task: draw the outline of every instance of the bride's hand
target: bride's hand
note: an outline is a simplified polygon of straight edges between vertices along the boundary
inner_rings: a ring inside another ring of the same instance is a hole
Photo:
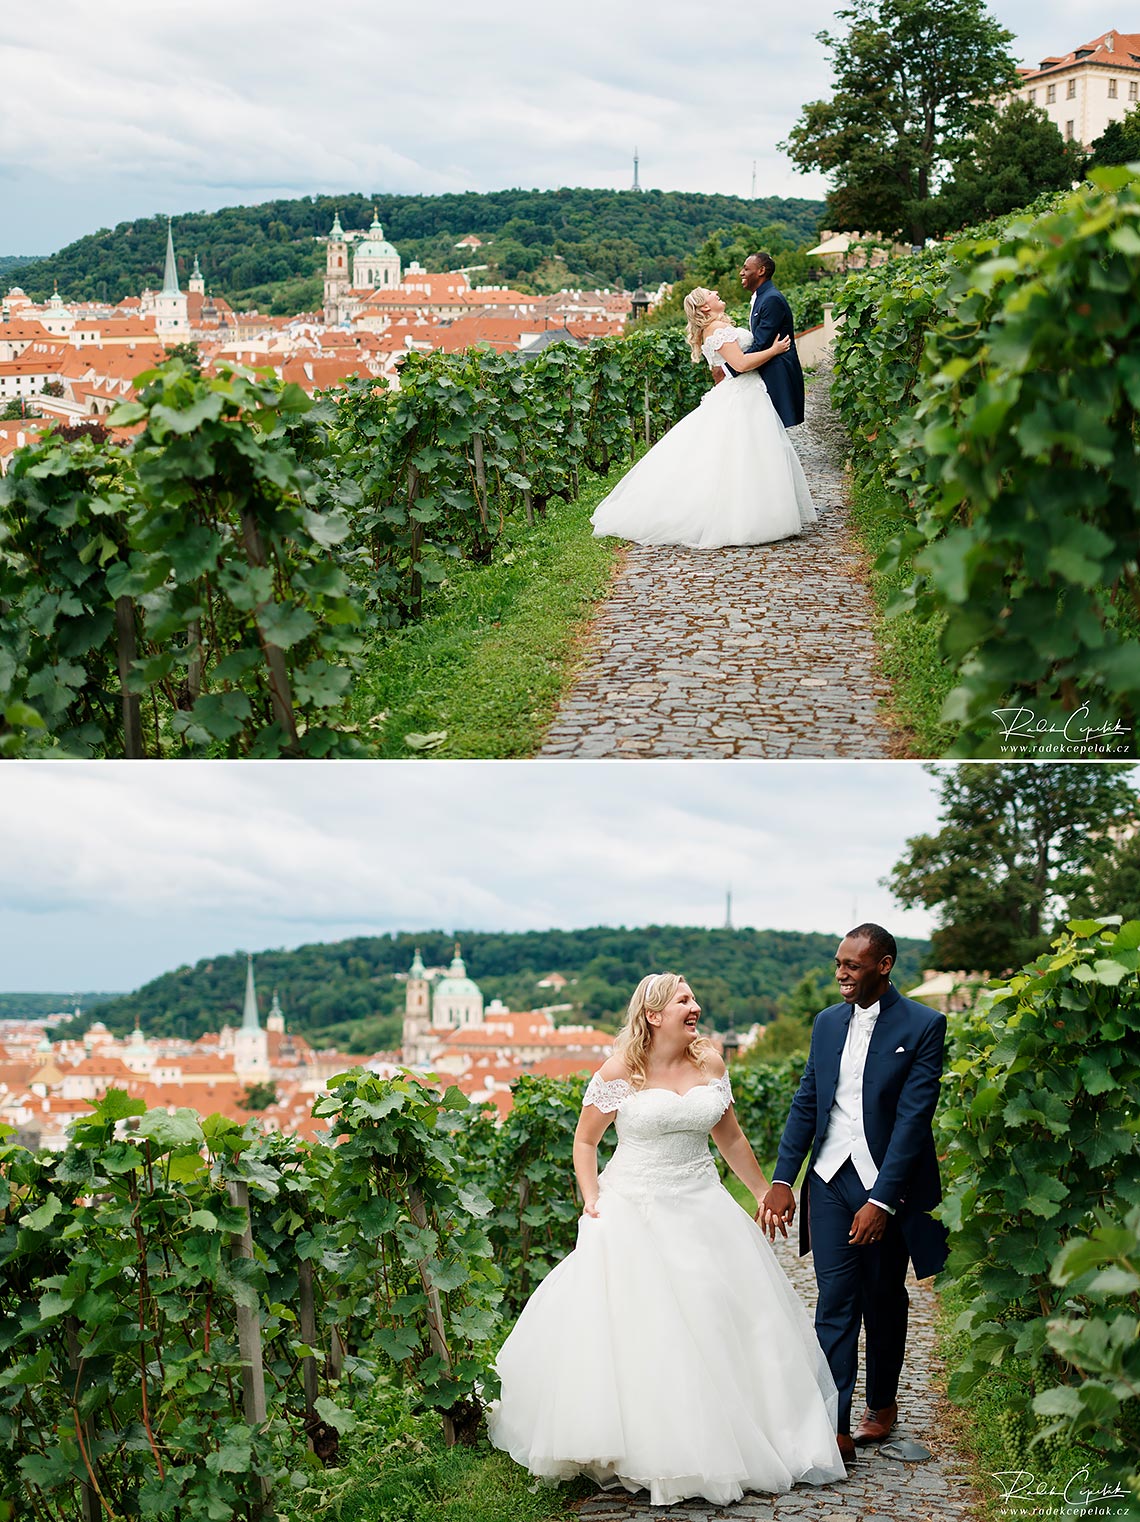
[[[771,347],[773,354],[780,354],[788,352],[791,347],[792,340],[790,335],[777,337]]]
[[[597,1200],[584,1202],[583,1211],[583,1215],[593,1218],[599,1218],[599,1211],[597,1205]]]
[[[785,1220],[773,1210],[765,1208],[762,1202],[758,1202],[757,1209],[754,1215],[754,1219],[769,1237],[770,1241],[774,1242],[777,1229],[787,1238],[787,1228]]]

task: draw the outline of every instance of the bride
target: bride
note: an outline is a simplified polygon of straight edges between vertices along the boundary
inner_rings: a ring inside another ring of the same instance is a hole
[[[612,535],[647,545],[683,545],[702,549],[762,543],[797,534],[818,520],[803,469],[758,372],[764,363],[790,348],[790,338],[777,338],[769,348],[746,355],[741,346],[752,341],[750,329],[733,327],[726,317],[724,303],[715,292],[697,287],[685,299],[687,331],[694,363],[703,357],[711,367],[727,364],[737,373],[712,388],[693,411],[683,418],[628,472],[592,515],[595,536]]]
[[[735,1116],[728,1074],[712,1044],[696,1035],[700,1008],[683,978],[667,973],[643,978],[634,994],[614,1053],[587,1087],[574,1145],[575,1169],[584,1204],[576,1247],[545,1279],[525,1307],[496,1360],[503,1393],[488,1415],[491,1441],[535,1475],[553,1481],[586,1474],[607,1487],[648,1488],[653,1506],[699,1496],[722,1506],[747,1491],[785,1492],[798,1482],[820,1484],[846,1477],[836,1440],[837,1393],[806,1311],[777,1262],[769,1240],[722,1186],[707,1142],[710,1133],[731,1169],[759,1201],[768,1186]],[[599,1178],[596,1153],[601,1136],[615,1115],[619,1146]]]

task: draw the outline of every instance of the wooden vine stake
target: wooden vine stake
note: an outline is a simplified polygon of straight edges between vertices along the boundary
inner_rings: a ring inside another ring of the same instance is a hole
[[[407,500],[410,537],[409,548],[410,570],[410,604],[412,615],[418,617],[422,611],[422,578],[419,568],[419,563],[423,539],[423,525],[412,515],[419,481],[419,473],[416,466],[409,461],[407,469]]]
[[[80,1522],[96,1522],[102,1515],[99,1503],[107,1504],[99,1489],[92,1463],[94,1447],[94,1430],[92,1421],[80,1417],[78,1411],[78,1394],[80,1363],[77,1317],[69,1315],[65,1321],[65,1334],[69,1366],[75,1375],[72,1399],[72,1407],[76,1422],[76,1436],[88,1477],[80,1482]]]
[[[486,473],[485,469],[482,432],[478,431],[473,434],[473,451],[477,488],[476,499],[481,523],[484,530],[488,530],[489,522]]]
[[[128,682],[137,653],[137,644],[134,603],[132,599],[124,596],[115,600],[115,619],[118,665],[122,702],[122,714],[124,738],[124,754],[127,759],[140,759],[144,756],[139,695],[128,691]]]
[[[429,1342],[433,1353],[440,1359],[449,1374],[453,1366],[449,1347],[446,1339],[445,1326],[440,1296],[426,1259],[418,1260],[417,1267],[427,1300]],[[429,1222],[422,1194],[416,1184],[408,1183],[409,1214],[419,1228],[427,1229]],[[455,1420],[446,1412],[441,1412],[445,1442],[448,1447],[455,1446],[457,1439]]]
[[[251,1427],[258,1428],[265,1426],[267,1413],[260,1324],[256,1307],[235,1302],[241,1372],[244,1417]],[[253,1247],[250,1220],[248,1187],[244,1181],[230,1180],[226,1186],[231,1204],[246,1213],[246,1225],[244,1231],[234,1238],[232,1251],[235,1257],[253,1260]],[[263,1501],[267,1500],[270,1490],[270,1479],[262,1474],[260,1481]]]
[[[259,638],[269,675],[270,695],[275,718],[289,736],[291,744],[285,749],[299,755],[299,737],[284,652],[268,640],[262,628],[259,615],[266,604],[262,603],[255,610]],[[263,568],[268,564],[258,524],[254,515],[248,508],[243,508],[241,514],[242,532],[248,563],[255,568]]]
[[[301,1341],[311,1348],[316,1345],[316,1325],[312,1263],[308,1260],[299,1260],[298,1265],[299,1317]],[[308,1355],[302,1361],[302,1369],[306,1419],[315,1414],[315,1405],[318,1394],[318,1378],[315,1355]]]
[[[651,445],[651,421],[649,380],[647,375],[644,380],[643,403],[644,441],[647,448]]]
[[[530,486],[524,488],[522,493],[527,525],[532,528],[534,524],[533,494]],[[520,464],[523,475],[529,477],[527,468],[528,462],[525,444],[520,446]]]

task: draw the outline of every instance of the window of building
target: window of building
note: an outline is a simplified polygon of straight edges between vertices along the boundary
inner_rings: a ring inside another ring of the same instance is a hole
[[[1030,104],[1034,104],[1036,100],[1036,95],[1037,93],[1035,89],[1030,89],[1028,92],[1028,100]]]
[[[1066,122],[1065,137],[1067,141],[1072,141],[1074,136],[1074,120],[1071,119]]]
[[[1069,80],[1067,84],[1067,98],[1072,99],[1076,97],[1076,81],[1075,78]]]
[[[1046,104],[1053,103],[1056,101],[1056,84],[1051,84],[1046,87]]]
[[[1108,80],[1108,99],[1117,99],[1117,81],[1114,77]]]
[[[1138,82],[1133,80],[1129,82],[1128,91],[1128,99],[1131,101],[1136,101],[1140,92],[1138,89]]]

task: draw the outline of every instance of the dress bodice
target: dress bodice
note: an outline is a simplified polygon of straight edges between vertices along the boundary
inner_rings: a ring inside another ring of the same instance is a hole
[[[605,1081],[594,1075],[583,1100],[606,1112],[615,1112],[618,1147],[599,1179],[603,1190],[616,1186],[622,1194],[674,1192],[700,1182],[719,1179],[709,1145],[709,1134],[733,1102],[728,1074],[680,1093],[660,1088],[635,1089],[625,1080]]]
[[[743,349],[752,342],[752,334],[750,328],[738,327],[727,327],[715,330],[706,336],[702,343],[702,353],[711,367],[724,364],[719,355],[720,348],[727,342],[736,341]]]

